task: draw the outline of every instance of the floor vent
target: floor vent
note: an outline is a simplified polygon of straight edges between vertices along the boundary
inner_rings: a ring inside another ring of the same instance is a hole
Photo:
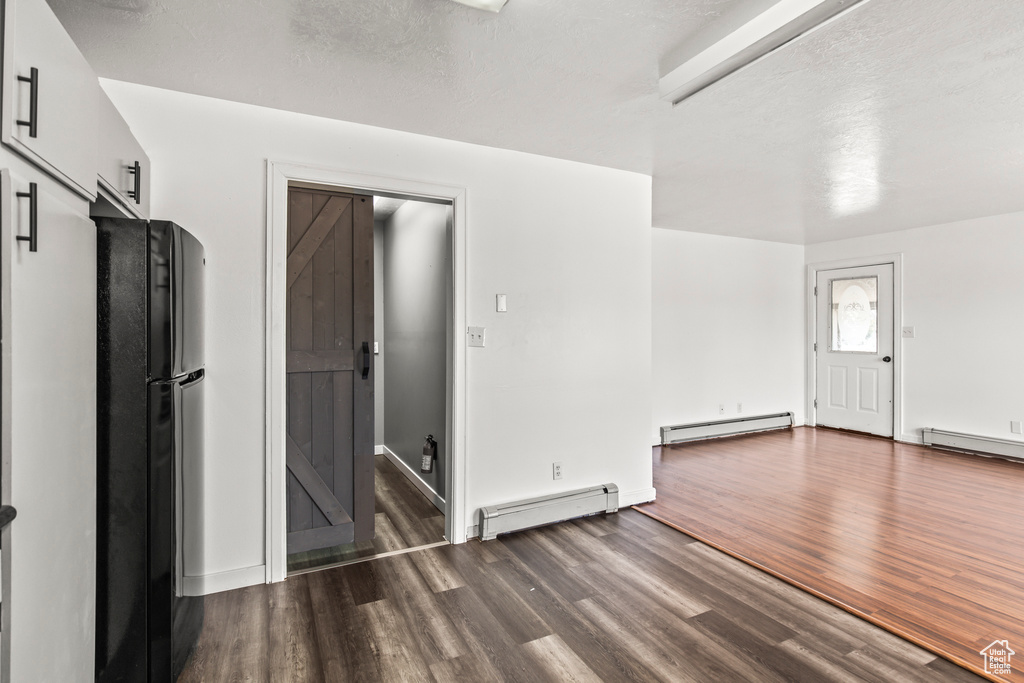
[[[613,484],[607,484],[509,503],[481,508],[480,541],[493,540],[498,534],[522,530],[603,512],[610,513],[618,511],[618,487]]]
[[[976,453],[1010,459],[1024,461],[1024,442],[992,438],[928,428],[924,428],[923,433],[923,442],[927,445],[946,449]]]
[[[665,445],[728,436],[775,429],[788,428],[794,425],[794,415],[790,412],[776,414],[747,417],[663,427],[661,429],[661,444]]]

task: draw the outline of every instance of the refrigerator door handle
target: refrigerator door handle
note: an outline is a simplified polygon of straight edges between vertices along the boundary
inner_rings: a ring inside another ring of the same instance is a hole
[[[200,369],[195,371],[188,374],[184,380],[180,383],[183,388],[185,387],[203,380],[205,376],[205,369]]]
[[[370,351],[369,342],[363,340],[362,345],[362,350],[363,362],[361,378],[365,380],[369,377],[371,357],[370,356]]]

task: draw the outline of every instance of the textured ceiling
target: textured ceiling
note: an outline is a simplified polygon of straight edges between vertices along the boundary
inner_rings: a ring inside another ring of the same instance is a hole
[[[440,0],[48,0],[100,76],[317,115],[653,174],[655,226],[798,243],[815,242],[1024,209],[1024,4],[1018,0],[872,0],[835,23],[674,108],[657,99],[657,78],[701,31],[758,0],[512,0],[497,16]]]

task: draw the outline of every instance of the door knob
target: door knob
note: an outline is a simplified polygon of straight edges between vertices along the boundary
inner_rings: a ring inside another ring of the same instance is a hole
[[[893,359],[889,356],[886,356],[882,358],[883,362],[889,363]]]

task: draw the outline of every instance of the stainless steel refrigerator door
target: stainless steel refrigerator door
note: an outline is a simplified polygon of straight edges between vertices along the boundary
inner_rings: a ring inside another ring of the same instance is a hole
[[[202,461],[203,411],[203,370],[198,370],[179,382],[154,382],[150,386],[149,529],[149,601],[148,608],[150,681],[172,681],[180,671],[197,639],[202,626],[202,598],[180,598],[178,589],[181,573],[182,522],[190,512],[185,510],[191,489],[183,474]]]
[[[195,575],[202,573],[203,482],[205,375],[203,370],[193,371],[183,382],[175,384],[177,411],[176,436],[177,440],[175,476],[175,509],[176,515],[174,597],[172,601],[172,671],[175,677],[182,671],[202,629],[205,599],[201,596],[189,597],[182,583],[183,574]]]
[[[149,342],[149,371],[151,379],[156,380],[177,378],[204,366],[203,342],[204,338],[203,304],[204,288],[205,252],[199,241],[180,226],[166,221],[150,221],[149,226],[149,305],[150,319]]]

